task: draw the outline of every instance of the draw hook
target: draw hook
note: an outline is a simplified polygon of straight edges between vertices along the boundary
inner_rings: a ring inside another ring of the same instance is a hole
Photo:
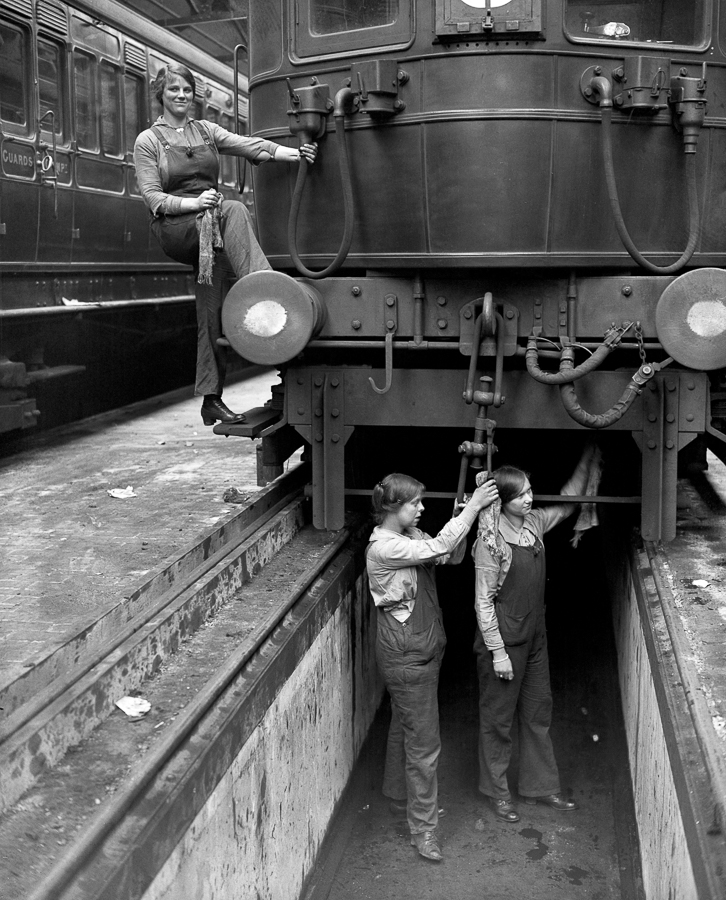
[[[372,377],[369,377],[369,381],[374,391],[379,394],[384,394],[390,390],[392,382],[392,371],[393,367],[392,362],[393,332],[390,331],[385,334],[385,383],[383,388],[377,387]]]

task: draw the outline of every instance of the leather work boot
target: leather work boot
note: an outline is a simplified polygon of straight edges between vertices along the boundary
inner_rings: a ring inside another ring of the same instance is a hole
[[[213,395],[205,395],[201,410],[201,414],[204,426],[212,426],[218,420],[225,424],[239,424],[245,421],[245,415],[232,412],[226,405],[219,396]]]
[[[440,862],[443,858],[442,854],[435,835],[435,831],[426,831],[419,833],[411,834],[411,845],[416,847],[419,855],[431,861]]]
[[[528,797],[524,798],[526,803],[530,805],[534,805],[539,802],[548,806],[553,809],[560,811],[569,811],[579,808],[576,802],[567,800],[560,794],[553,794],[541,797]]]
[[[497,817],[507,822],[514,823],[521,819],[511,799],[497,799],[489,797],[489,802],[493,809]]]

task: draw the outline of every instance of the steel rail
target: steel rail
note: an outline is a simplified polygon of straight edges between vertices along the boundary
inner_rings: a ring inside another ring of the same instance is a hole
[[[67,676],[54,679],[48,687],[40,692],[31,700],[25,703],[0,723],[0,752],[5,743],[22,728],[41,715],[44,710],[70,692],[72,688],[94,670],[98,668],[129,640],[139,633],[150,623],[157,619],[197,582],[227,559],[234,556],[238,549],[279,512],[290,505],[295,499],[303,494],[304,488],[297,485],[298,476],[295,469],[280,480],[283,486],[286,478],[292,486],[289,491],[282,487],[282,496],[270,504],[258,500],[257,507],[250,520],[241,531],[163,593],[158,600],[136,615],[96,652],[90,654]]]
[[[0,310],[0,319],[20,318],[53,315],[71,315],[102,310],[138,307],[167,305],[192,302],[196,297],[192,294],[156,298],[144,298],[133,300],[86,302],[80,302],[69,305],[48,306],[16,309],[8,309]]]
[[[352,532],[344,527],[316,561],[314,567],[303,574],[295,583],[290,594],[283,604],[268,615],[227,660],[215,676],[207,682],[191,703],[174,722],[163,741],[153,750],[130,780],[90,824],[88,828],[70,845],[59,860],[25,900],[59,900],[83,867],[124,818],[209,712],[272,633],[348,542]]]

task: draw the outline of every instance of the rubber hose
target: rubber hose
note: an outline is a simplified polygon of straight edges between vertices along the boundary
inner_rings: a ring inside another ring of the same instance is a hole
[[[338,139],[340,168],[344,199],[344,207],[345,221],[343,238],[338,252],[334,260],[323,270],[313,271],[304,266],[298,255],[296,241],[297,221],[303,190],[307,175],[308,162],[301,158],[288,221],[288,242],[290,255],[298,271],[306,277],[313,279],[322,279],[336,272],[345,260],[349,251],[352,240],[354,219],[353,198],[344,116],[336,116],[335,123],[336,135]]]
[[[689,240],[683,255],[673,264],[663,267],[658,266],[645,259],[635,246],[628,232],[622,215],[615,178],[612,147],[612,108],[603,106],[601,110],[602,122],[602,142],[606,179],[609,198],[617,230],[623,244],[633,259],[644,268],[652,273],[664,275],[680,271],[692,257],[700,236],[701,224],[696,184],[695,153],[686,154],[686,176],[689,206]]]
[[[574,387],[570,384],[565,384],[560,386],[561,399],[566,412],[570,417],[581,425],[594,429],[602,429],[610,426],[619,420],[628,410],[641,391],[640,386],[635,381],[631,380],[621,397],[608,411],[599,415],[593,415],[583,410],[579,403]]]
[[[589,358],[575,368],[562,369],[556,373],[545,372],[540,368],[538,360],[539,352],[536,344],[536,340],[530,337],[525,357],[527,372],[539,383],[560,385],[575,381],[597,368],[614,348],[602,343]]]

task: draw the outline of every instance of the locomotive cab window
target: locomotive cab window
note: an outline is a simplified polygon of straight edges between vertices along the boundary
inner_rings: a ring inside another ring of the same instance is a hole
[[[541,0],[436,0],[436,35],[441,40],[464,40],[468,37],[512,40],[521,37],[527,39],[541,39],[543,35],[542,6]]]
[[[297,56],[304,57],[327,55],[363,48],[374,48],[405,45],[411,41],[413,36],[412,17],[412,0],[298,0],[299,11],[295,45]]]
[[[27,134],[29,121],[30,91],[29,67],[29,36],[25,29],[18,28],[4,22],[0,22],[0,106],[0,118],[4,130],[9,133],[20,134]]]
[[[685,3],[680,0],[627,0],[623,2],[607,2],[587,0],[566,0],[566,14],[565,23],[568,36],[575,41],[594,42],[610,41],[689,46],[703,46],[708,36],[706,16],[706,0],[695,0]]]

